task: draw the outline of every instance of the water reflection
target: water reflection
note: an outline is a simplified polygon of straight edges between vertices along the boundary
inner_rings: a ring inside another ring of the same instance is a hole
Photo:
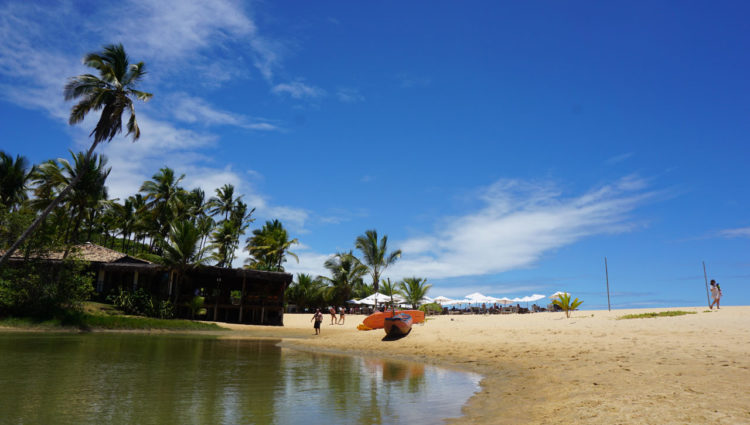
[[[418,364],[386,362],[368,358],[311,354],[277,347],[274,342],[251,340],[221,340],[210,337],[103,334],[88,335],[0,334],[0,417],[4,423],[70,423],[151,424],[174,423],[282,424],[311,422],[373,424],[440,422],[439,418],[460,415],[460,405],[477,389],[479,376],[450,372]]]

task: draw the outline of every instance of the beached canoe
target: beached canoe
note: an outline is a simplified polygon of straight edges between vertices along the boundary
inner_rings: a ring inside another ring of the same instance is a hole
[[[412,317],[408,314],[401,313],[391,317],[384,319],[384,329],[387,336],[392,337],[404,336],[408,334],[411,330],[412,324]]]
[[[390,310],[383,312],[377,312],[370,315],[363,320],[364,325],[372,329],[377,329],[384,328],[384,322],[385,318],[392,317],[394,316],[394,312]],[[403,313],[412,316],[412,324],[423,323],[425,320],[425,314],[423,311],[415,310],[396,310],[395,314]]]

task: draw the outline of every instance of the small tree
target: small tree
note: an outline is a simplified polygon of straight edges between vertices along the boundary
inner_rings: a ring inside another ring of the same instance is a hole
[[[570,312],[576,310],[583,302],[576,298],[571,301],[571,295],[566,293],[558,296],[558,299],[553,300],[552,303],[560,307],[565,313],[567,318],[571,317],[570,316]]]

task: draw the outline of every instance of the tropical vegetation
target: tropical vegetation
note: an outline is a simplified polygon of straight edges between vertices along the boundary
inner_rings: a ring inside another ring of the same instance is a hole
[[[172,317],[186,271],[206,264],[227,269],[235,264],[244,237],[244,251],[248,254],[245,268],[282,273],[289,258],[299,260],[293,249],[298,242],[278,219],[268,220],[245,237],[254,221],[255,209],[243,201],[232,184],[223,184],[211,197],[200,188],[184,188],[185,175],[167,166],[157,171],[130,196],[111,199],[106,183],[111,171],[106,157],[93,153],[99,144],[110,141],[122,131],[123,115],[127,115],[126,134],[136,140],[142,135],[135,115],[135,100],[148,101],[153,95],[137,88],[146,73],[143,62],[132,63],[122,45],[111,45],[84,57],[83,62],[96,73],[73,76],[64,87],[64,99],[75,101],[70,113],[69,124],[78,124],[93,111],[99,113],[89,149],[34,164],[22,155],[0,152],[0,316],[31,314],[42,315],[65,311],[79,311],[92,292],[93,276],[86,272],[86,263],[77,259],[73,247],[87,241],[168,266],[175,289],[172,300],[161,300],[137,291],[121,291],[110,294],[109,301],[128,313],[163,318]],[[301,308],[343,304],[349,300],[363,298],[381,289],[391,295],[400,294],[411,304],[418,305],[430,287],[423,278],[412,277],[396,283],[382,277],[384,272],[401,257],[401,250],[389,250],[387,234],[380,237],[374,228],[355,238],[353,250],[336,253],[326,261],[327,276],[298,275],[286,291],[287,300]],[[61,266],[54,270],[39,260],[51,252],[63,252]],[[25,258],[22,266],[7,267],[3,264],[13,255]],[[195,315],[201,315],[201,303],[196,299],[189,307]]]
[[[559,294],[557,298],[552,300],[553,304],[561,308],[565,313],[567,318],[570,318],[570,312],[575,310],[584,302],[576,298],[572,299],[570,294],[566,293]]]

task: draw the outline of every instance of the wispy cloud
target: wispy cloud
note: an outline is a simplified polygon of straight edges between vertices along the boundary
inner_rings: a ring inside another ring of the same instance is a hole
[[[306,84],[299,80],[288,83],[281,83],[276,85],[272,88],[272,92],[278,94],[286,94],[295,99],[300,99],[309,98],[307,99],[317,98],[325,95],[326,93],[324,90],[314,86]]]
[[[437,233],[404,240],[400,246],[404,253],[403,259],[395,265],[393,273],[397,275],[412,274],[436,279],[463,276],[482,275],[529,267],[547,253],[590,236],[625,232],[635,228],[636,224],[631,221],[628,214],[655,194],[642,190],[645,183],[632,176],[572,198],[565,198],[551,185],[524,182],[517,180],[502,180],[485,189],[480,197],[485,205],[478,211],[463,216],[444,219]]]
[[[634,153],[630,152],[614,156],[605,160],[605,165],[614,165],[622,162],[625,161],[634,156]]]
[[[738,228],[721,230],[718,234],[723,237],[730,238],[745,237],[750,238],[750,227],[746,227],[742,228]]]
[[[169,96],[168,102],[172,105],[171,110],[175,119],[183,122],[192,123],[199,123],[207,126],[214,125],[227,125],[240,127],[253,130],[277,130],[278,127],[263,119],[247,117],[240,114],[236,114],[216,108],[203,99],[190,96],[184,93],[177,93]]]
[[[336,96],[338,100],[344,103],[349,103],[364,102],[365,98],[357,89],[345,88],[341,88],[336,91]]]

